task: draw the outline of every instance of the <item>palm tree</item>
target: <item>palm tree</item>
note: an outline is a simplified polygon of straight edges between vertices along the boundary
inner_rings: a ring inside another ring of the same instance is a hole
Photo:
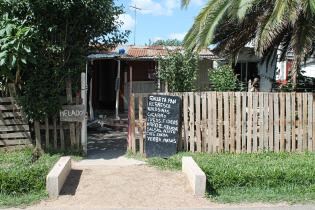
[[[301,63],[313,49],[315,37],[315,0],[208,0],[208,2],[196,18],[194,23],[184,39],[184,46],[189,49],[194,50],[199,50],[208,46],[212,43],[217,44],[216,51],[222,55],[237,55],[240,49],[250,42],[254,43],[256,54],[266,60],[276,49],[281,51],[281,59],[284,59],[287,52],[292,50],[294,54],[294,64],[292,74],[292,81],[295,88],[298,73],[300,72],[300,67]],[[182,0],[182,6],[186,8],[191,0]]]

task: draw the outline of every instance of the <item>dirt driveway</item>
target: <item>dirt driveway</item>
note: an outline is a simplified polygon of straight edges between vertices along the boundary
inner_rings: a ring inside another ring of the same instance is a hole
[[[34,207],[38,208],[53,207],[63,208],[70,207],[76,207],[85,208],[89,207],[98,208],[141,208],[146,207],[155,208],[181,208],[179,207],[192,208],[208,207],[212,205],[208,200],[194,197],[183,174],[179,172],[163,171],[144,165],[120,166],[105,166],[84,164],[84,167],[79,164],[75,164],[74,169],[61,193],[62,194],[58,199],[43,201]],[[77,186],[78,179],[80,181]]]

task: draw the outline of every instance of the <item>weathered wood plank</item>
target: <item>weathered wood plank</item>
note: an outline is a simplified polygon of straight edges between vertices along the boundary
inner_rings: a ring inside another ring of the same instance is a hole
[[[269,101],[268,93],[264,93],[264,99],[263,116],[263,125],[264,123],[263,137],[264,145],[263,150],[268,150],[269,146],[269,140],[268,136],[269,132]]]
[[[31,144],[31,143],[30,139],[21,139],[15,140],[17,139],[13,139],[7,140],[9,139],[3,140],[5,139],[0,139],[0,146],[6,146],[21,145],[27,145]]]
[[[291,116],[292,112],[291,105],[291,93],[286,93],[286,144],[285,142],[286,147],[286,151],[289,152],[291,151],[292,140],[291,136],[292,126],[291,127],[292,121]]]
[[[26,124],[28,123],[24,120],[20,119],[10,119],[6,120],[0,120],[0,125],[21,125]]]
[[[298,131],[297,136],[298,140],[297,149],[298,151],[302,151],[303,149],[303,118],[302,113],[303,115],[302,108],[302,95],[301,93],[297,93],[297,101],[298,105],[297,103],[298,108],[297,106],[298,112]]]
[[[293,93],[291,95],[291,102],[292,118],[292,132],[291,149],[292,151],[296,151],[296,144],[297,146],[296,141],[296,95],[297,94]]]
[[[194,105],[194,93],[189,93],[189,127],[190,135],[189,133],[190,147],[190,151],[193,152],[195,151],[195,122]]]
[[[65,141],[64,134],[63,123],[64,122],[60,121],[60,127],[59,131],[60,135],[60,141],[61,147],[65,147]],[[54,138],[54,147],[56,150],[57,146],[57,138]],[[54,119],[54,123],[56,122]]]
[[[0,103],[14,103],[15,101],[16,100],[12,97],[0,97]]]
[[[34,121],[35,138],[35,142],[36,148],[40,149],[42,148],[41,145],[41,137],[39,125],[39,121]]]
[[[0,105],[0,110],[5,111],[16,111],[20,110],[20,107],[18,105],[14,104],[9,104],[11,105]]]
[[[213,150],[212,148],[213,153],[221,151],[220,150],[220,142],[218,138],[217,137],[217,127],[218,129],[217,122],[217,97],[216,92],[212,92],[211,95],[211,99],[212,109],[211,107],[212,115],[211,126],[212,134]]]
[[[279,152],[280,143],[279,126],[279,95],[280,94],[276,93],[274,95],[274,131],[275,135],[274,142],[274,150],[275,152]]]
[[[222,105],[223,100],[222,98],[223,96],[221,92],[219,92],[217,93],[218,101],[218,121],[217,119],[218,126],[219,142],[219,146],[220,152],[223,152],[224,150],[224,145],[223,128],[223,103]]]
[[[269,127],[269,134],[268,141],[269,139],[268,145],[269,151],[274,151],[274,131],[275,127],[274,118],[274,93],[270,93],[269,96]]]
[[[202,131],[201,135],[202,135],[201,143],[202,141],[201,148],[202,152],[206,152],[207,150],[206,146],[207,136],[207,95],[204,91],[201,96],[202,102],[202,122],[201,127]]]
[[[257,126],[258,122],[257,115],[258,95],[257,93],[253,93],[253,107],[252,111],[253,115],[253,124],[252,122],[253,128],[252,127],[253,131],[253,146],[252,150],[253,152],[257,152],[258,150],[257,145],[258,147],[257,140]]]
[[[253,118],[253,93],[249,92],[248,94],[248,98],[247,115],[248,115],[247,122],[247,153],[251,153],[252,151],[252,138]]]
[[[135,97],[133,93],[130,98],[130,142],[132,146],[131,145],[132,149],[132,151],[135,155],[136,151],[136,147],[135,130]]]
[[[246,136],[247,128],[247,113],[246,108],[247,110],[247,94],[246,92],[242,92],[241,94],[242,100],[242,117],[241,121],[242,127],[242,135],[241,133],[242,138],[242,142],[241,149],[242,147],[242,152],[246,152],[247,144],[246,140],[247,134]]]
[[[188,119],[189,121],[188,114],[188,94],[186,93],[184,93],[183,100],[183,106],[184,122],[184,150],[186,151],[188,150],[189,136],[189,126]]]
[[[0,138],[3,139],[10,139],[15,138],[13,139],[20,138],[30,138],[30,133],[28,132],[14,132],[12,133],[0,133]]]
[[[235,152],[236,147],[235,140],[235,128],[236,130],[235,121],[235,99],[234,92],[230,92],[232,93],[229,93],[230,105],[230,111],[229,109],[230,115],[230,152]]]
[[[240,153],[241,151],[241,123],[241,94],[240,92],[236,92],[235,94],[236,100],[236,153]]]
[[[308,120],[307,116],[308,114],[308,98],[307,93],[303,93],[303,151],[307,151],[308,149],[308,127],[307,129]]]
[[[1,116],[2,114],[2,119],[13,118],[21,118],[22,116],[21,112],[2,112]]]
[[[281,152],[285,151],[285,93],[281,93],[280,96],[280,150]]]
[[[264,133],[265,128],[264,117],[264,93],[260,92],[259,94],[258,92],[259,107],[259,119],[258,117],[259,126],[257,132],[258,130],[258,134],[257,134],[259,139],[258,142],[258,149],[259,151],[263,151],[265,146]]]
[[[17,131],[29,131],[29,125],[14,125],[12,126],[0,126],[0,132],[4,132]]]
[[[197,152],[201,152],[201,128],[200,123],[201,119],[200,114],[200,93],[195,93],[195,95],[196,103],[195,101],[196,107],[196,119],[195,123],[196,127],[196,140]]]
[[[214,123],[212,119],[213,109],[215,107],[211,106],[213,105],[212,100],[213,100],[212,95],[212,93],[208,92],[207,95],[207,106],[208,110],[207,115],[208,113],[207,120],[207,139],[206,137],[207,151],[208,153],[212,153],[213,151],[213,144],[212,146],[213,140],[213,125]]]
[[[49,121],[47,116],[45,119],[45,147],[48,148],[49,148]]]
[[[139,144],[140,154],[144,154],[144,137],[143,120],[143,100],[142,96],[139,96],[139,104],[138,102],[139,108]]]
[[[229,117],[229,93],[227,92],[223,92],[224,108],[224,140],[224,148],[225,152],[229,152],[230,150],[230,141],[229,136],[230,132]]]
[[[313,121],[312,123],[313,115],[313,97],[312,93],[308,93],[307,96],[308,94],[308,126],[307,124],[308,130],[308,151],[313,151],[313,137],[314,139],[313,132]]]

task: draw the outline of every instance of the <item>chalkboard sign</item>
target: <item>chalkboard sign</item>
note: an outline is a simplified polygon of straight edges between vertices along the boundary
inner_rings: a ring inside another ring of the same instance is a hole
[[[145,145],[145,152],[147,157],[168,157],[172,155],[176,154],[177,148],[177,144],[179,135],[180,121],[180,115],[181,101],[180,97],[175,96],[155,95],[149,95],[147,105],[147,113]]]
[[[80,122],[84,120],[86,112],[85,110],[85,106],[83,105],[64,105],[60,111],[60,121],[73,122]]]

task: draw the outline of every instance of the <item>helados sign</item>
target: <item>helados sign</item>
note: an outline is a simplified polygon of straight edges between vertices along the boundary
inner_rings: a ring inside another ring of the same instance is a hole
[[[80,122],[84,120],[86,112],[85,107],[84,105],[64,105],[66,106],[62,106],[62,108],[60,111],[60,121],[71,122]]]

